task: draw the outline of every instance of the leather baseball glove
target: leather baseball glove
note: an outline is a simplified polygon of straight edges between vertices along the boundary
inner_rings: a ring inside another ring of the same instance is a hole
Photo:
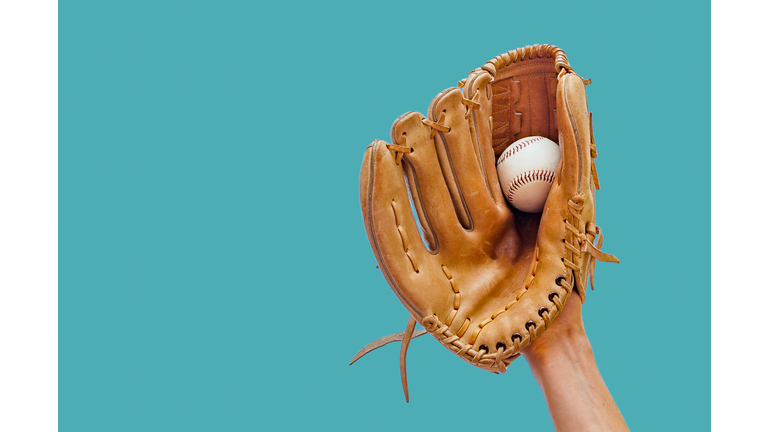
[[[392,145],[376,139],[365,151],[360,180],[361,208],[369,240],[383,275],[411,316],[404,332],[382,338],[364,347],[351,362],[376,348],[401,339],[401,374],[405,396],[408,401],[405,356],[410,339],[428,332],[446,348],[469,364],[496,373],[503,373],[520,352],[545,331],[562,310],[574,290],[583,303],[589,278],[593,285],[595,261],[619,262],[614,256],[601,252],[602,234],[595,222],[595,191],[599,186],[594,160],[597,156],[584,87],[591,82],[576,74],[561,49],[551,45],[534,45],[503,53],[469,74],[457,87],[444,90],[432,100],[426,116],[412,111],[397,118],[391,129]],[[528,136],[545,136],[560,146],[561,160],[542,214],[522,213],[507,204],[497,176],[496,160],[511,143]],[[417,322],[426,330],[413,333]]]

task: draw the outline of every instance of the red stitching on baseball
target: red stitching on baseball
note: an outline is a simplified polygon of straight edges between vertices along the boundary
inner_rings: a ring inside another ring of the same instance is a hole
[[[523,185],[533,182],[538,181],[542,182],[553,183],[555,173],[550,171],[540,170],[536,170],[532,171],[529,171],[519,175],[510,183],[507,196],[510,202],[513,202],[515,194]]]
[[[537,137],[532,139],[525,139],[513,147],[510,152],[509,148],[505,151],[499,159],[496,164],[498,166],[508,157],[516,153],[530,144],[537,141],[544,139],[544,137]]]

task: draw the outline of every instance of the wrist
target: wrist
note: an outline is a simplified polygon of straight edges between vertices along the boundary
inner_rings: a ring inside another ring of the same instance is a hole
[[[532,369],[548,366],[555,366],[560,365],[566,362],[570,364],[580,363],[594,358],[591,346],[588,339],[582,323],[580,323],[560,332],[555,339],[543,339],[537,340],[522,352]]]

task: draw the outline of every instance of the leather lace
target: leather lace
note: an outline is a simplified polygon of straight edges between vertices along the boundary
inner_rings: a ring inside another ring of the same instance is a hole
[[[619,261],[617,257],[613,255],[600,251],[604,237],[600,228],[590,221],[585,224],[585,233],[578,230],[569,220],[565,220],[565,229],[574,235],[568,237],[574,240],[575,244],[565,239],[565,245],[566,249],[573,253],[576,263],[564,257],[563,262],[569,269],[573,270],[577,287],[581,289],[586,288],[581,285],[581,266],[579,265],[582,259],[589,259],[588,274],[592,290],[594,290],[594,275],[595,261],[618,263]],[[584,200],[582,196],[578,195],[568,200],[568,205],[569,211],[576,221],[581,219],[581,212],[584,207]],[[597,240],[597,245],[594,244],[590,237]],[[587,256],[583,256],[586,252]]]
[[[409,154],[413,152],[413,148],[406,145],[407,137],[402,136],[400,144],[387,144],[386,148],[396,153],[396,164],[399,165],[404,154]],[[434,136],[438,131],[443,132],[450,132],[451,128],[442,124],[445,120],[445,113],[443,112],[437,122],[425,118],[421,120],[423,124],[431,128],[430,138],[434,138]],[[467,99],[462,97],[461,103],[468,107],[464,118],[468,118],[471,114],[473,109],[480,108],[480,104],[478,101],[480,92],[476,91],[472,99]]]
[[[396,159],[395,161],[398,166],[401,161],[404,154],[408,154],[413,152],[413,147],[406,147],[406,137],[405,136],[401,138],[402,145],[394,144],[386,144],[387,149],[394,151],[396,154]]]

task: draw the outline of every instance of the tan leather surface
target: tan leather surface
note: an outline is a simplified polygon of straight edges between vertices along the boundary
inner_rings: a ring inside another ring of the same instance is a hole
[[[397,119],[391,129],[392,145],[376,139],[365,152],[360,181],[361,209],[372,248],[387,282],[414,318],[437,340],[467,362],[493,372],[503,372],[520,351],[545,330],[556,317],[575,288],[583,302],[588,274],[594,266],[594,256],[614,262],[616,258],[600,252],[594,213],[593,141],[584,80],[574,73],[561,49],[548,45],[537,45],[510,51],[495,58],[460,83],[462,88],[450,88],[437,95],[429,106],[426,117],[413,111]],[[539,134],[560,143],[561,162],[543,214],[527,214],[512,209],[504,199],[495,170],[496,157],[516,139]]]

